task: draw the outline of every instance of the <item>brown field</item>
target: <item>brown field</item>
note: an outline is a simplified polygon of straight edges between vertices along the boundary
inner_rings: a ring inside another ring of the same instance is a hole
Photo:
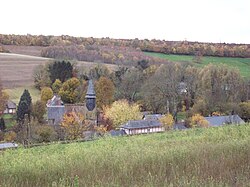
[[[20,87],[28,87],[33,85],[33,78],[32,76],[34,68],[40,64],[44,64],[54,59],[39,57],[42,47],[36,46],[13,46],[9,45],[11,46],[3,46],[7,49],[13,53],[0,53],[0,78],[2,81],[4,89],[5,88],[10,89]],[[92,62],[76,61],[79,67],[85,68],[87,69],[92,67],[93,66],[97,65],[97,63]],[[113,70],[117,68],[117,65],[106,64],[110,70]],[[13,54],[14,52],[18,54]]]

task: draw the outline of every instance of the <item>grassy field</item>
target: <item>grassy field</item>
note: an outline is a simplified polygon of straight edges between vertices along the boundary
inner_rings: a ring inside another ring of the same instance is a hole
[[[215,128],[201,129],[195,129],[183,131],[173,131],[156,134],[114,138],[108,137],[94,141],[88,142],[65,144],[56,144],[28,149],[20,148],[16,150],[8,150],[0,154],[0,187],[11,186],[108,186],[182,186],[250,186],[250,124],[238,126],[228,126]]]
[[[174,62],[192,62],[194,65],[202,67],[210,63],[215,64],[222,63],[220,64],[225,64],[231,67],[235,67],[239,69],[240,72],[243,77],[250,78],[250,58],[236,58],[218,57],[202,57],[202,61],[201,64],[193,63],[193,60],[194,56],[182,55],[170,55],[159,53],[144,52],[148,55],[151,56],[159,57],[165,59],[167,59]]]
[[[40,92],[39,90],[32,86],[29,86],[25,87],[20,87],[9,89],[5,89],[5,90],[8,94],[10,98],[10,100],[11,100],[17,104],[18,104],[19,101],[21,96],[23,93],[24,89],[28,89],[30,94],[32,98],[32,101],[33,103],[40,99]]]

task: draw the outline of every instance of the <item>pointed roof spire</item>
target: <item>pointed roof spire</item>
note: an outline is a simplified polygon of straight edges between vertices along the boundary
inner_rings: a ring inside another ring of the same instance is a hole
[[[88,99],[95,98],[96,98],[94,87],[92,79],[91,78],[88,82],[88,87],[87,92],[85,98],[87,99],[90,98]]]

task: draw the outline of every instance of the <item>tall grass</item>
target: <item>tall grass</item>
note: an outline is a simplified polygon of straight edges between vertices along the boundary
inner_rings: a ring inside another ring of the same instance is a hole
[[[57,144],[41,147],[37,147],[28,149],[20,148],[16,150],[10,150],[0,153],[0,186],[110,186],[250,186],[250,125],[220,127],[219,128],[197,129],[185,131],[174,131],[158,134],[133,136],[129,137],[118,137],[114,138],[110,137],[91,142],[75,143],[63,145],[64,144]]]

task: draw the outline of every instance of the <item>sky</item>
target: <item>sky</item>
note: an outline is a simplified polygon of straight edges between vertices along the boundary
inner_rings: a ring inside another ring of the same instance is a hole
[[[132,39],[136,38],[141,39],[155,39],[177,41],[189,40],[187,41],[211,42],[240,43],[246,43],[250,44],[250,0],[1,0],[0,7],[0,34],[7,34],[57,35],[64,35],[88,37],[103,37]]]

